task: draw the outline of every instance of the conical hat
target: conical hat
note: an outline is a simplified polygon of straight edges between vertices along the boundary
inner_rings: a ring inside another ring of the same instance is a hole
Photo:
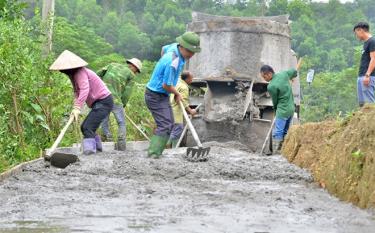
[[[64,50],[59,56],[50,67],[49,69],[52,70],[65,70],[77,68],[86,66],[89,64],[81,58],[75,54],[67,50]]]

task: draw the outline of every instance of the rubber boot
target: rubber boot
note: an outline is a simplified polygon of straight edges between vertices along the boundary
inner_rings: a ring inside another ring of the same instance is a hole
[[[107,142],[113,142],[113,138],[112,135],[104,135],[104,141]]]
[[[121,151],[125,151],[126,149],[126,140],[122,139],[119,139],[117,142],[116,146],[116,150]]]
[[[172,147],[172,142],[170,138],[167,142],[166,146],[164,147],[167,149],[173,148]]]
[[[99,135],[96,135],[95,138],[96,145],[96,149],[98,152],[102,152],[103,150],[102,143],[101,139]]]
[[[165,137],[156,135],[153,135],[150,141],[150,143],[148,151],[148,155],[149,157],[158,158],[161,156],[164,149],[168,141],[169,137]]]
[[[280,154],[283,146],[284,140],[285,139],[281,140],[279,147],[280,152]]]
[[[281,152],[281,146],[280,146],[282,141],[274,138],[272,140],[272,151],[274,155],[276,154],[280,154]]]
[[[176,148],[178,141],[178,139],[171,139],[171,142],[172,148]]]
[[[83,138],[82,146],[83,150],[83,154],[88,155],[96,153],[96,143],[95,138],[85,138],[84,140]]]

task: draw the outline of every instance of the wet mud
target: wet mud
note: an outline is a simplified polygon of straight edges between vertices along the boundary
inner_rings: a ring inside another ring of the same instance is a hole
[[[80,156],[80,162],[71,165],[64,169],[49,167],[43,162],[33,164],[26,167],[23,172],[0,183],[0,232],[164,232],[255,232],[273,232],[277,233],[290,232],[333,232],[375,232],[375,214],[371,211],[362,210],[350,204],[341,202],[313,183],[311,174],[289,163],[281,156],[263,157],[247,152],[247,147],[234,143],[208,143],[212,147],[209,161],[200,163],[186,162],[182,157],[187,149],[167,150],[162,158],[158,160],[147,158],[146,153],[140,145],[125,152],[110,151],[91,156]]]

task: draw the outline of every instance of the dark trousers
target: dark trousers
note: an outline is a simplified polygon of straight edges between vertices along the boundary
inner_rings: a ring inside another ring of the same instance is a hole
[[[145,97],[145,101],[148,108],[152,114],[153,117],[157,126],[155,133],[155,135],[166,137],[170,137],[169,136],[172,130],[174,123],[174,119],[172,109],[169,101],[169,97],[168,95],[151,91],[146,88]]]
[[[182,124],[176,124],[178,123],[174,124],[170,137],[171,140],[178,140],[180,138],[184,128],[184,125]]]
[[[103,99],[99,100],[98,100],[92,105],[92,109],[91,110],[84,121],[83,122],[81,126],[81,130],[84,136],[84,138],[95,138],[96,132],[96,131],[99,127],[101,123],[110,113],[113,108],[114,103],[113,100],[112,95],[111,95]]]

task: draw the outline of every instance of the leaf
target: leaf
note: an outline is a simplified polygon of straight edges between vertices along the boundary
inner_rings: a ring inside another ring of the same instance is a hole
[[[40,121],[43,122],[45,122],[45,119],[43,115],[36,115],[35,118]]]
[[[352,153],[352,156],[355,158],[360,158],[364,156],[364,155],[359,148],[358,150]]]
[[[44,122],[42,122],[41,125],[42,127],[49,131],[50,131],[50,129],[48,125]]]
[[[34,120],[33,116],[29,113],[24,111],[22,111],[22,113],[27,119],[31,124],[34,124]]]
[[[37,104],[31,103],[31,105],[36,112],[38,113],[42,113],[42,108]]]

